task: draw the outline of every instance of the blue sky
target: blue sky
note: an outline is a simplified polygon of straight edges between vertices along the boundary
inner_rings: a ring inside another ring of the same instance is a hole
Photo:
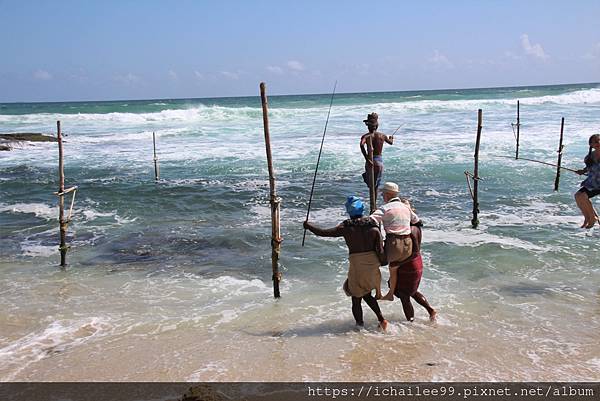
[[[0,102],[175,98],[257,95],[259,81],[266,81],[271,94],[328,93],[337,79],[339,92],[383,91],[600,82],[600,1],[457,1],[290,1],[140,1],[11,1],[0,0]]]

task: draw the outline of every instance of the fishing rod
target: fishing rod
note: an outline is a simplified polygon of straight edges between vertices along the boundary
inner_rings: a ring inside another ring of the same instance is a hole
[[[407,124],[405,123],[402,124],[397,128],[396,129],[390,136],[393,137],[399,129],[405,125]]]
[[[519,157],[518,161],[519,160],[523,160],[527,161],[534,162],[560,168],[569,171],[579,174],[580,173],[576,170],[569,168],[561,166],[559,167],[558,165],[550,163],[537,160]],[[514,159],[513,157],[507,156],[497,155],[493,155],[493,157],[507,158]]]
[[[325,125],[319,152],[315,170],[309,200],[307,213],[305,222],[308,222],[311,205],[314,190],[318,169],[319,164],[324,142],[326,132],[334,96],[336,89],[337,85],[337,81],[336,79],[334,86],[333,92],[332,92],[330,104]],[[304,246],[306,234],[306,227],[304,231],[302,243],[302,246]]]

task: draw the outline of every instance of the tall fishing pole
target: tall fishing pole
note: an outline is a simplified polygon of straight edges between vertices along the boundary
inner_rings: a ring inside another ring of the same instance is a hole
[[[318,168],[323,147],[326,132],[334,96],[337,85],[337,81],[336,79],[334,86],[333,92],[332,92],[330,104],[326,121],[323,134],[321,143],[314,175],[310,194],[307,213],[305,222],[308,222],[311,205],[314,190]],[[306,229],[304,229],[303,239],[302,242],[302,246],[304,246],[306,233]]]

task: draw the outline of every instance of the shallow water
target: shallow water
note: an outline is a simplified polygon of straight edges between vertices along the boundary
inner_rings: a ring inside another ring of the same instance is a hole
[[[278,193],[282,198],[282,299],[273,300],[271,284],[269,187],[259,98],[243,98],[0,105],[0,132],[53,132],[58,119],[67,135],[65,144],[66,186],[79,185],[69,236],[68,269],[60,272],[58,251],[56,143],[20,144],[16,150],[0,153],[0,379],[5,380],[217,380],[445,380],[596,381],[600,379],[600,249],[600,229],[580,230],[582,219],[571,196],[583,178],[563,170],[559,192],[554,192],[554,168],[495,156],[514,156],[515,139],[510,123],[515,121],[516,99],[521,101],[521,156],[555,163],[561,117],[566,117],[563,166],[581,169],[589,135],[600,132],[600,88],[596,85],[335,95],[313,200],[311,220],[328,227],[344,219],[343,200],[350,193],[369,198],[361,176],[363,164],[358,145],[366,113],[378,111],[381,131],[389,134],[402,124],[394,144],[384,149],[385,179],[397,182],[425,222],[423,252],[426,265],[421,290],[440,314],[437,323],[430,323],[424,310],[416,305],[416,322],[405,323],[399,302],[380,304],[391,325],[388,333],[378,333],[374,316],[365,305],[366,330],[355,331],[349,301],[340,288],[347,270],[344,240],[316,238],[309,233],[302,248],[302,226],[330,95],[269,97],[272,146]],[[470,229],[471,205],[463,171],[472,169],[478,107],[484,110],[480,168],[480,228]],[[162,181],[153,182],[152,131],[156,131]]]

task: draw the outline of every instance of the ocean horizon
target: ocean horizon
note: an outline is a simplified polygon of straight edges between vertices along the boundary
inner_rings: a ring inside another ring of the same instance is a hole
[[[464,88],[455,87],[424,89],[398,90],[383,90],[364,92],[347,92],[339,91],[335,93],[339,96],[346,96],[372,94],[399,94],[408,95],[416,93],[448,92],[457,91],[507,90],[518,90],[524,88],[549,88],[566,87],[577,88],[590,86],[591,87],[600,85],[600,82],[579,82],[577,83],[567,83],[524,85],[496,86],[468,87]],[[102,103],[125,102],[145,102],[168,101],[203,101],[233,99],[243,99],[247,98],[251,99],[260,98],[260,94],[255,95],[215,96],[191,97],[171,97],[141,98],[88,99],[68,100],[36,101],[10,101],[0,102],[0,105],[23,104],[53,104],[76,103]],[[331,96],[331,92],[314,93],[274,94],[267,94],[269,98],[299,96],[303,97],[322,96]]]
[[[12,151],[0,151],[0,381],[600,381],[600,228],[580,229],[583,218],[572,197],[583,177],[563,170],[559,190],[554,192],[555,167],[514,159],[516,106],[520,102],[520,157],[556,163],[562,117],[565,121],[562,166],[582,169],[590,135],[600,133],[600,83],[334,94],[309,220],[322,227],[331,227],[345,219],[344,200],[353,194],[368,202],[368,189],[360,177],[365,168],[358,141],[366,131],[363,121],[371,111],[379,114],[379,131],[390,135],[398,128],[393,146],[384,146],[384,181],[395,181],[424,221],[423,244],[424,273],[420,289],[438,312],[437,322],[431,323],[425,310],[415,304],[416,321],[406,322],[399,301],[379,302],[390,326],[386,333],[379,332],[374,314],[363,303],[365,330],[355,329],[350,300],[340,288],[348,270],[347,249],[342,238],[318,238],[309,233],[302,248],[302,228],[331,94],[268,95],[271,144],[278,196],[282,197],[281,299],[272,299],[269,186],[258,83],[256,96],[212,98],[13,103],[0,103],[0,134],[20,132],[55,134],[58,119],[65,134],[65,186],[78,186],[68,237],[67,269],[59,269],[57,206],[58,152],[56,143],[13,143]],[[471,228],[472,206],[464,171],[472,171],[478,108],[483,110],[479,173],[480,226]],[[161,180],[155,183],[152,133],[156,134]],[[382,266],[383,281],[387,280],[388,268]]]

